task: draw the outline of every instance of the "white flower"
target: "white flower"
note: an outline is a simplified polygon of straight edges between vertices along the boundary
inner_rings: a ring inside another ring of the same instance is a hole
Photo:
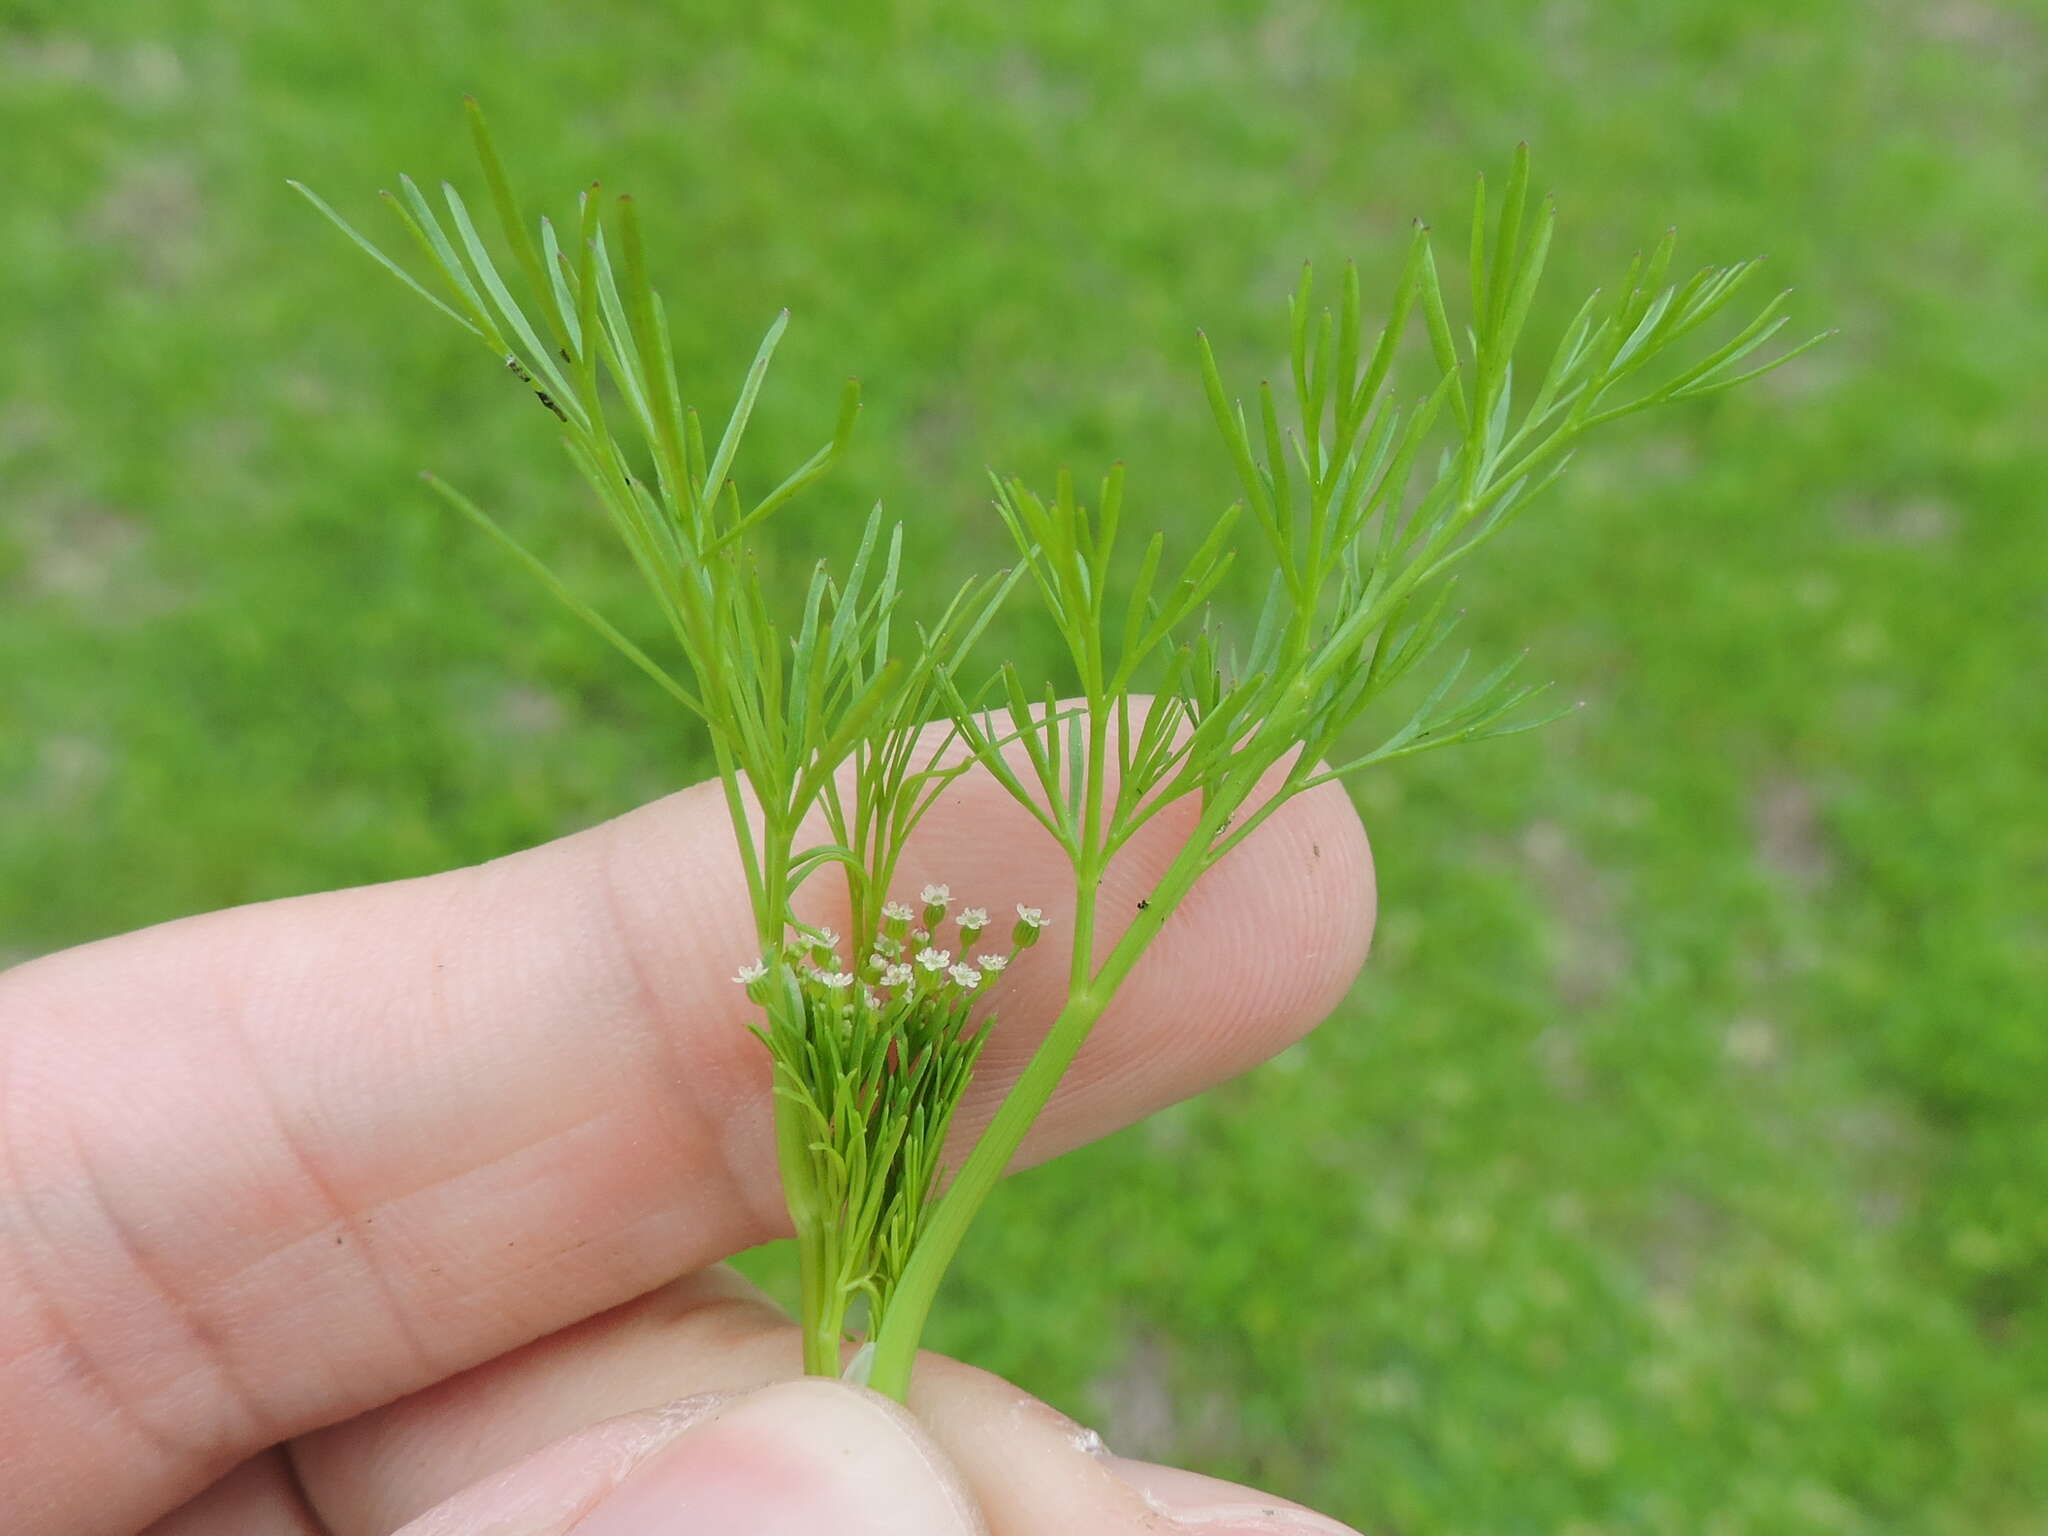
[[[978,985],[981,979],[981,974],[968,964],[960,963],[952,966],[948,973],[953,980],[964,989],[971,989]]]
[[[815,978],[816,982],[825,988],[836,991],[849,987],[854,981],[853,974],[846,972],[819,972]]]
[[[946,969],[951,960],[951,955],[949,951],[926,947],[918,952],[915,958],[917,964],[930,973],[936,974]]]
[[[1008,957],[1000,954],[988,954],[980,957],[978,962],[983,971],[990,975],[994,975],[1003,971],[1008,963]]]
[[[1030,947],[1037,942],[1046,923],[1042,908],[1020,904],[1016,906],[1018,921],[1011,930],[1011,942],[1020,949]]]
[[[985,908],[964,908],[958,920],[960,926],[965,929],[981,929],[988,925],[989,915]]]
[[[739,985],[746,986],[764,978],[768,972],[765,964],[755,960],[741,965],[734,979]]]
[[[906,923],[911,921],[916,913],[906,904],[890,900],[883,905],[882,914],[886,920]]]
[[[926,884],[920,894],[920,899],[924,904],[944,906],[951,901],[950,886],[943,884]]]
[[[888,966],[881,974],[880,984],[886,987],[895,988],[907,985],[911,982],[913,975],[912,967],[906,963],[896,963]]]
[[[880,1012],[883,1006],[882,1000],[872,989],[863,987],[862,992],[863,1001],[870,1012]]]

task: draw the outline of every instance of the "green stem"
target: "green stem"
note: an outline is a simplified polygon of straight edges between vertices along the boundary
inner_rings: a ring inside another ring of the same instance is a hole
[[[907,1393],[922,1333],[940,1283],[976,1214],[1015,1156],[1023,1140],[1116,991],[1210,860],[1208,851],[1225,813],[1213,805],[1098,973],[1073,988],[1062,1011],[932,1213],[898,1281],[875,1337],[869,1386],[900,1401]],[[1091,946],[1095,889],[1100,880],[1083,873],[1078,882],[1080,903],[1075,926],[1076,946],[1085,950]]]
[[[833,1377],[841,1375],[841,1346],[845,1333],[846,1295],[836,1283],[836,1274],[828,1274],[826,1287],[820,1292],[806,1292],[806,1311],[803,1334],[803,1366],[806,1374]]]
[[[838,1338],[831,1303],[838,1290],[828,1254],[828,1213],[820,1208],[815,1185],[815,1174],[801,1107],[789,1095],[778,1092],[773,1099],[778,1164],[795,1234],[799,1266],[804,1368],[808,1374],[838,1374]],[[778,1060],[774,1071],[779,1080],[786,1070]]]
[[[940,1282],[975,1215],[999,1179],[1106,1004],[1108,992],[1092,990],[1071,996],[1042,1047],[1035,1053],[948,1190],[935,1207],[890,1298],[890,1304],[877,1333],[869,1383],[872,1389],[902,1401],[906,1397],[921,1335]]]
[[[779,1171],[795,1233],[798,1254],[804,1368],[807,1374],[838,1376],[846,1301],[830,1251],[832,1213],[822,1208],[816,1186],[816,1173],[802,1107],[789,1093],[776,1092],[773,1111]],[[762,837],[757,844],[746,809],[738,769],[727,746],[714,732],[713,745],[733,829],[741,850],[763,955],[771,959],[780,948],[787,897],[782,875],[787,863],[786,842],[771,819],[764,818]],[[786,1069],[779,1062],[774,1069],[779,1088]],[[764,862],[761,849],[774,855]]]

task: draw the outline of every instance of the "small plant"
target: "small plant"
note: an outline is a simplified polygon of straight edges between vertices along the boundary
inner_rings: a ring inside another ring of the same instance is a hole
[[[511,550],[575,613],[703,723],[739,842],[761,955],[739,971],[773,1065],[778,1154],[800,1258],[805,1369],[857,1375],[900,1399],[936,1289],[967,1228],[1108,1003],[1201,876],[1297,794],[1381,762],[1542,724],[1512,663],[1463,688],[1464,657],[1446,665],[1418,704],[1362,751],[1346,749],[1388,692],[1435,654],[1453,627],[1449,576],[1556,481],[1586,432],[1636,412],[1739,385],[1815,344],[1752,361],[1783,324],[1783,295],[1687,363],[1672,351],[1721,316],[1757,269],[1753,260],[1668,282],[1672,235],[1578,310],[1531,389],[1518,389],[1514,361],[1553,235],[1552,205],[1530,209],[1525,148],[1491,217],[1482,178],[1472,219],[1470,317],[1454,328],[1425,226],[1414,230],[1384,322],[1368,331],[1356,268],[1345,268],[1335,311],[1316,309],[1307,268],[1292,300],[1286,387],[1261,384],[1251,412],[1233,402],[1204,339],[1201,378],[1240,483],[1191,554],[1170,559],[1164,533],[1128,529],[1120,466],[1086,503],[1064,472],[1046,498],[1015,479],[995,483],[995,507],[1018,557],[1006,574],[967,582],[923,625],[900,620],[902,531],[870,513],[843,577],[821,562],[788,614],[763,589],[751,541],[768,519],[831,469],[855,424],[860,396],[849,382],[828,441],[758,500],[742,499],[733,467],[787,314],[770,326],[715,443],[683,398],[634,203],[585,190],[568,240],[545,217],[529,227],[474,101],[469,121],[515,279],[502,272],[452,185],[438,207],[406,176],[388,201],[440,291],[414,278],[302,185],[297,188],[387,270],[465,330],[545,406],[663,612],[679,668],[642,651],[458,491],[428,476],[437,491]],[[895,890],[901,850],[945,785],[973,767],[989,773],[1061,848],[1073,869],[1072,959],[1066,1002],[1048,1036],[958,1169],[943,1166],[947,1133],[986,1038],[1005,966],[1046,927],[1037,908],[993,919],[940,886]],[[1169,805],[1192,800],[1196,825],[1120,940],[1099,948],[1095,920],[1104,871],[1137,831]],[[972,651],[995,611],[1020,584],[1036,592],[1080,683],[1069,700],[1008,662],[975,674]],[[1248,640],[1227,642],[1206,605],[1239,556],[1234,540],[1245,512],[1265,598]],[[791,900],[810,880],[843,881],[850,918],[846,936],[797,921]],[[1427,379],[1396,384],[1417,312],[1428,343]],[[864,1300],[867,1342],[847,1366],[842,1348]],[[1119,590],[1116,555],[1137,546],[1136,578]]]

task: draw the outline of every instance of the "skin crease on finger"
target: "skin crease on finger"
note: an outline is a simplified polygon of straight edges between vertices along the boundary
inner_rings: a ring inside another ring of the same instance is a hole
[[[198,918],[29,964],[0,979],[0,1296],[0,1462],[0,1476],[34,1513],[26,1533],[134,1528],[273,1441],[389,1403],[780,1231],[782,1217],[763,1100],[767,1071],[730,973],[750,949],[745,905],[716,793],[700,786],[586,834],[467,872]],[[1334,787],[1301,797],[1201,883],[1127,987],[1026,1147],[1026,1160],[1054,1153],[1233,1074],[1285,1046],[1332,1007],[1362,960],[1372,912],[1371,861],[1354,812]],[[964,901],[1031,900],[1062,916],[1059,855],[985,780],[952,789],[909,850],[898,883],[947,880]],[[962,1128],[978,1126],[1045,1026],[1062,990],[1058,931],[1005,982],[1000,1026]],[[1169,810],[1126,853],[1104,887],[1111,928],[1125,920],[1184,830]]]

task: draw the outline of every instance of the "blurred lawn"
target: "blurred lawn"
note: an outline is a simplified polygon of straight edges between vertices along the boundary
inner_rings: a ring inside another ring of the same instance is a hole
[[[858,455],[781,547],[800,563],[875,494],[913,518],[927,569],[989,564],[984,465],[1033,476],[1128,458],[1136,508],[1168,523],[1229,493],[1191,368],[1190,328],[1205,324],[1240,383],[1274,364],[1295,264],[1352,255],[1388,282],[1411,214],[1459,227],[1472,174],[1526,135],[1563,212],[1552,294],[1573,299],[1674,220],[1693,263],[1768,249],[1803,322],[1846,334],[1765,388],[1623,430],[1467,582],[1481,655],[1521,646],[1591,708],[1543,734],[1385,770],[1360,788],[1382,866],[1384,913],[1374,964],[1340,1016],[1268,1069],[1010,1187],[969,1245],[935,1338],[1096,1422],[1118,1448],[1256,1480],[1385,1532],[2039,1532],[2048,1520],[2048,889],[2042,664],[2048,633],[2048,244],[2042,237],[2048,19],[1985,0],[1592,4],[1051,3],[1021,6],[62,4],[0,0],[0,957],[10,958],[202,908],[475,861],[611,814],[697,775],[693,745],[670,709],[421,492],[411,471],[432,464],[603,593],[630,589],[534,408],[285,192],[297,174],[364,219],[392,173],[466,171],[456,94],[482,93],[534,197],[601,175],[645,199],[678,303],[684,376],[719,404],[775,308],[798,316],[759,418],[757,465],[791,463],[827,424],[837,378],[860,373],[870,401]]]

